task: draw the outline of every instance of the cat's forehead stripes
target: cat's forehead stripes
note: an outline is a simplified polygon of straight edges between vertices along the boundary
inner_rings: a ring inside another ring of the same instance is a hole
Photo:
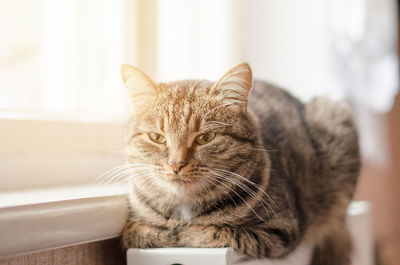
[[[178,134],[182,134],[186,132],[190,132],[199,131],[202,117],[205,113],[203,107],[204,103],[208,98],[207,91],[211,86],[213,82],[205,81],[184,81],[180,82],[176,82],[169,84],[161,84],[162,90],[164,91],[160,96],[160,101],[159,103],[163,108],[160,118],[160,129]]]

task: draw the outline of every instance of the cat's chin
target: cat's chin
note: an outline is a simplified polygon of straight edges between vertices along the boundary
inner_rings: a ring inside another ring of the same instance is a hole
[[[166,184],[165,186],[166,190],[172,195],[178,198],[183,198],[188,196],[189,195],[193,195],[199,192],[199,183],[198,185],[199,180],[197,179],[187,179],[177,176],[173,176],[175,177],[167,177],[162,181]]]
[[[185,186],[192,185],[197,181],[193,180],[185,179],[178,176],[176,177],[174,177],[170,179],[171,184],[172,183],[175,183],[177,185],[181,185]]]

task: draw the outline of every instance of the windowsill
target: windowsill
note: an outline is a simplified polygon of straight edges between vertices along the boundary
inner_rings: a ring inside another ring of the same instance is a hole
[[[126,188],[122,186],[80,186],[68,188],[58,188],[24,192],[9,192],[0,194],[0,257],[3,258],[68,246],[97,241],[115,237],[119,235],[126,221],[128,213],[128,206],[126,196]]]

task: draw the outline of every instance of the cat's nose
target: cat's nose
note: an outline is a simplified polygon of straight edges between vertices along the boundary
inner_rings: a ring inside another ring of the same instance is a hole
[[[171,167],[175,173],[177,173],[188,163],[185,161],[181,161],[169,160],[168,163],[169,167],[170,165]]]

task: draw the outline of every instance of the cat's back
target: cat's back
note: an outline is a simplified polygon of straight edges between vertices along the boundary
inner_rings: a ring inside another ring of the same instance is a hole
[[[357,176],[360,165],[358,138],[355,124],[350,106],[344,102],[333,101],[325,97],[317,97],[304,104],[282,88],[264,81],[255,81],[249,97],[248,108],[257,116],[259,123],[259,132],[265,148],[271,150],[270,157],[275,159],[285,168],[286,174],[297,175],[297,179],[304,175],[311,181],[315,180],[310,174],[332,176],[332,172],[327,172],[326,168],[339,167],[345,168],[352,176]],[[354,186],[354,177],[351,185]],[[344,175],[340,171],[338,175]]]
[[[336,220],[345,214],[345,210],[353,194],[360,168],[360,158],[357,132],[352,116],[351,108],[343,102],[336,102],[323,97],[318,97],[304,104],[281,88],[265,82],[255,82],[249,100],[249,109],[253,111],[259,121],[260,133],[265,149],[269,152],[275,177],[271,176],[276,184],[270,190],[278,193],[282,192],[281,185],[289,182],[294,183],[297,191],[292,191],[299,201],[299,205],[304,213],[311,227],[326,231],[332,229],[323,220]]]
[[[249,108],[255,112],[256,114],[260,114],[260,111],[263,112],[268,109],[272,109],[276,111],[280,111],[285,112],[289,108],[293,107],[297,108],[302,105],[300,101],[294,97],[284,89],[274,84],[264,81],[259,80],[255,80],[251,92],[249,96]]]
[[[248,108],[258,117],[260,134],[265,148],[271,150],[282,152],[292,150],[296,153],[300,153],[307,154],[313,153],[312,146],[303,117],[304,105],[297,99],[283,89],[275,85],[261,81],[255,81],[249,97]]]

